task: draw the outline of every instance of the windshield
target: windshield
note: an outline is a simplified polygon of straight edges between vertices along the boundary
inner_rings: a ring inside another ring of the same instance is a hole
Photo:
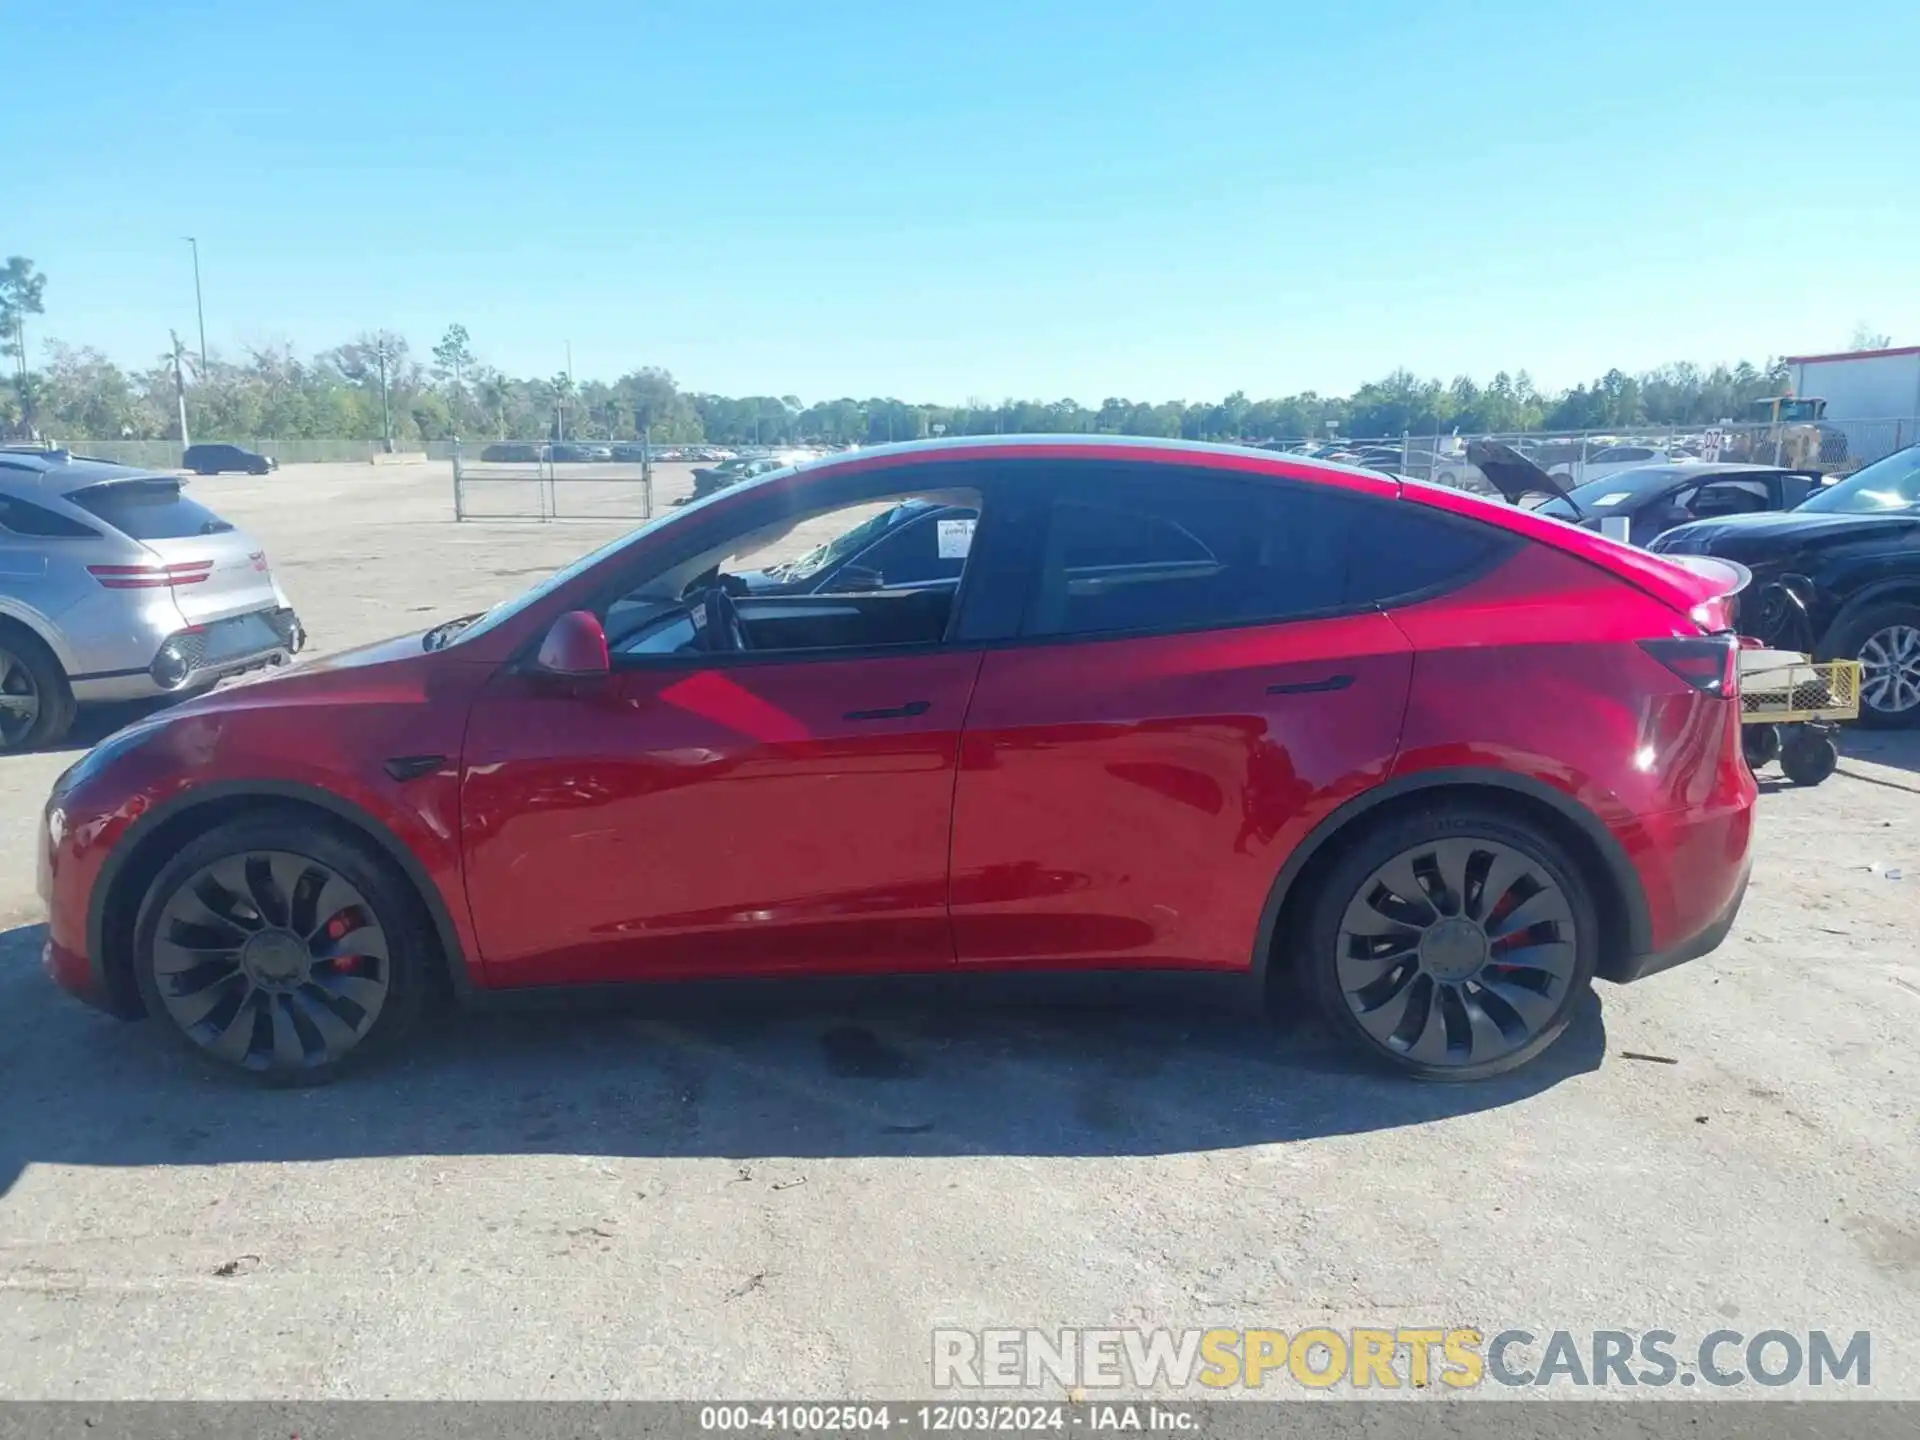
[[[614,539],[563,567],[519,595],[502,602],[442,641],[442,645],[455,645],[469,642],[490,632],[622,549],[702,508],[702,501],[672,511]],[[435,628],[442,632],[450,627],[443,625]]]
[[[827,542],[817,546],[783,566],[771,567],[772,571],[788,579],[807,579],[859,552],[917,510],[926,508],[923,501],[908,501],[885,510]]]
[[[1541,513],[1561,515],[1604,513],[1652,496],[1672,483],[1674,473],[1668,466],[1618,471],[1570,489],[1567,493],[1572,505],[1556,496],[1538,507]]]
[[[1920,506],[1920,446],[1912,446],[1870,464],[1846,479],[1809,497],[1797,507],[1798,511],[1828,513],[1874,513]]]

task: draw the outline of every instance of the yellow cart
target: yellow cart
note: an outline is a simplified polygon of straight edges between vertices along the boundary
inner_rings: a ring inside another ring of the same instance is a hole
[[[1743,750],[1750,767],[1756,770],[1777,758],[1785,775],[1799,785],[1817,785],[1834,772],[1839,754],[1836,738],[1839,722],[1857,719],[1861,693],[1861,665],[1852,659],[1814,663],[1809,656],[1797,652],[1747,649],[1740,651],[1740,689],[1743,729]]]

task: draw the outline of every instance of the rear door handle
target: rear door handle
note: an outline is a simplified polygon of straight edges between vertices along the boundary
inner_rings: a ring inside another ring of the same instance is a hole
[[[1319,680],[1279,684],[1267,687],[1267,693],[1276,695],[1332,692],[1346,689],[1353,683],[1354,677],[1350,674],[1336,674]]]
[[[843,718],[848,721],[873,721],[916,717],[927,713],[931,708],[931,702],[924,700],[916,700],[894,708],[884,708],[852,711],[845,714]]]

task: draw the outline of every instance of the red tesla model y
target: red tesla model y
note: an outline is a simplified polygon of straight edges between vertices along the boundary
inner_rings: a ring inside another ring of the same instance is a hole
[[[1521,1066],[1555,1041],[1594,977],[1627,982],[1711,950],[1728,931],[1746,886],[1755,785],[1741,755],[1731,603],[1738,567],[1679,564],[1474,496],[1267,452],[1161,442],[1037,438],[896,446],[774,472],[651,522],[495,609],[209,695],[112,735],[59,779],[46,808],[40,859],[51,932],[44,963],[60,985],[122,1017],[148,1016],[209,1060],[270,1080],[319,1080],[394,1044],[436,990],[467,1000],[527,989],[679,978],[1020,968],[1169,968],[1246,973],[1278,1004],[1307,996],[1366,1055],[1421,1077],[1471,1079]]]

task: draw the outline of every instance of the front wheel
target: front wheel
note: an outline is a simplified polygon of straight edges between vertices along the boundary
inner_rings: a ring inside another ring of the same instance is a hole
[[[432,942],[415,897],[386,861],[353,834],[297,813],[270,812],[224,824],[188,843],[155,877],[142,904],[135,933],[135,975],[149,1012],[204,1062],[271,1084],[320,1084],[394,1045],[416,1017],[426,994],[425,972]]]
[[[1828,657],[1857,659],[1862,664],[1859,723],[1870,728],[1907,728],[1920,724],[1920,605],[1894,603],[1870,608],[1835,630],[1822,650]]]
[[[1297,963],[1331,1028],[1371,1059],[1421,1079],[1465,1081],[1501,1074],[1528,1063],[1559,1039],[1591,981],[1597,960],[1598,924],[1588,887],[1557,843],[1524,821],[1478,807],[1464,806],[1415,813],[1365,831],[1336,861],[1313,904]]]

